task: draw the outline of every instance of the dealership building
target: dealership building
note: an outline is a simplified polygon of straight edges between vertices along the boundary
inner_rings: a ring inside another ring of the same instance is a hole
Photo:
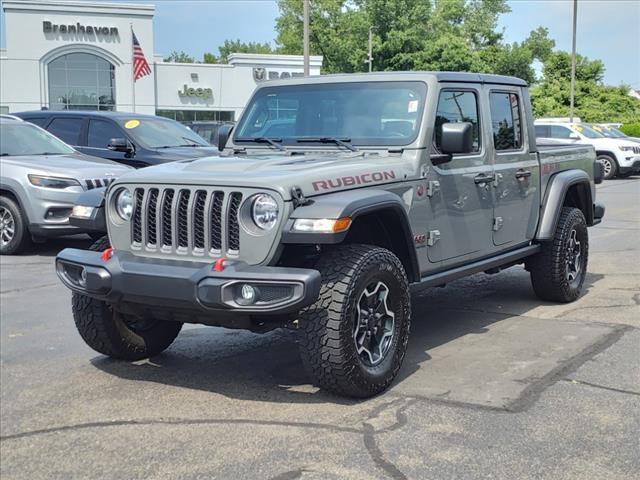
[[[232,54],[228,64],[165,63],[161,54],[156,55],[153,48],[155,7],[150,4],[111,3],[55,0],[3,0],[5,48],[0,51],[0,113],[45,109],[113,110],[162,115],[182,121],[205,120],[236,120],[257,84],[270,79],[286,78],[303,75],[303,57],[290,55]],[[133,31],[150,66],[151,74],[133,81]],[[323,57],[313,55],[310,60],[310,75],[319,75]]]

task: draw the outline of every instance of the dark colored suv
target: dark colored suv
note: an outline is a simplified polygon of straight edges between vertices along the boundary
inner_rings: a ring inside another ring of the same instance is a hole
[[[185,125],[195,132],[200,136],[206,140],[207,140],[210,145],[218,146],[218,133],[221,126],[227,124],[232,125],[236,122],[212,121],[195,121],[193,122],[185,122]]]
[[[14,114],[19,117],[43,128],[83,153],[115,161],[138,168],[184,159],[217,156],[220,152],[192,130],[173,120],[157,116],[120,112],[66,111],[35,111]]]

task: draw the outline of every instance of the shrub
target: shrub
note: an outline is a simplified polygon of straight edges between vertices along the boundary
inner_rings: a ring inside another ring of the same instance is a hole
[[[627,135],[633,137],[640,137],[640,123],[628,123],[630,124],[625,124],[620,127],[620,130]]]

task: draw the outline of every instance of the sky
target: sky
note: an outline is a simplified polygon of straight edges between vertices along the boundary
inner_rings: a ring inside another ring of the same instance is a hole
[[[155,0],[156,10],[154,25],[154,47],[157,54],[168,54],[173,50],[184,51],[200,60],[205,52],[217,53],[217,47],[227,39],[239,39],[246,42],[274,42],[276,36],[275,21],[278,15],[276,0],[207,0],[193,1]],[[637,50],[640,43],[640,0],[578,0],[577,52],[590,58],[603,60],[606,68],[605,83],[613,85],[623,83],[640,90],[640,55]],[[530,31],[540,26],[547,27],[558,48],[567,51],[571,49],[572,0],[509,0],[512,12],[500,17],[499,28],[504,30],[505,41],[511,42],[524,40]],[[4,37],[0,34],[0,45],[4,46]]]

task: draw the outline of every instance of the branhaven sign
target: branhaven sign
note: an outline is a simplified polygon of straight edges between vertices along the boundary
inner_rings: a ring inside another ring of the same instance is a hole
[[[49,21],[43,21],[43,33],[76,34],[110,36],[114,37],[119,35],[117,27],[109,26],[84,25],[78,22],[75,24],[55,24]]]

